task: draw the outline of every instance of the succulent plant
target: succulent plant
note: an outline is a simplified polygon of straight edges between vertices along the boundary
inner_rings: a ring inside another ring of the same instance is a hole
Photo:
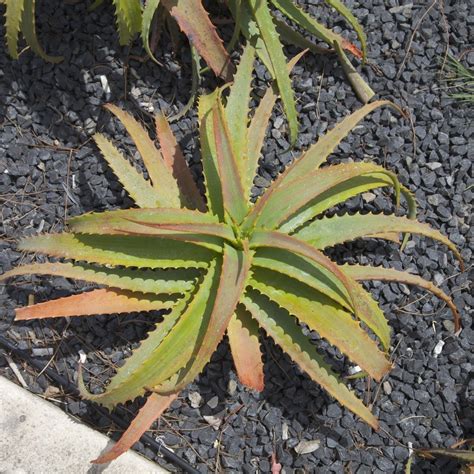
[[[200,0],[148,0],[142,9],[141,0],[114,0],[120,43],[126,46],[138,33],[142,37],[144,46],[150,57],[156,61],[150,48],[149,39],[154,17],[159,25],[174,19],[193,46],[194,72],[199,70],[199,55],[215,73],[227,81],[232,80],[234,69],[229,54],[241,33],[256,49],[258,56],[278,85],[288,121],[292,143],[297,139],[297,113],[291,81],[285,67],[286,61],[281,41],[312,50],[318,54],[336,52],[351,84],[362,102],[367,103],[374,93],[357,72],[347,57],[346,51],[365,61],[366,49],[366,39],[362,27],[348,8],[339,0],[325,0],[327,4],[348,21],[357,33],[361,49],[340,35],[322,25],[292,0],[225,0],[234,17],[235,31],[229,45],[225,47]],[[47,61],[60,62],[63,57],[47,55],[39,43],[35,31],[35,0],[6,0],[6,35],[8,50],[12,58],[18,58],[18,36],[20,31],[33,51]],[[321,48],[301,34],[298,30],[281,19],[283,17],[308,34],[326,43],[330,48]],[[95,8],[104,0],[96,0],[90,7]]]
[[[251,45],[243,53],[233,85],[199,98],[200,139],[205,191],[203,198],[164,115],[157,115],[156,124],[161,150],[157,149],[146,131],[133,117],[114,105],[106,106],[124,124],[142,157],[149,178],[138,172],[106,137],[98,133],[94,138],[105,159],[139,208],[87,214],[68,220],[69,232],[23,238],[18,245],[21,250],[46,254],[69,261],[23,265],[2,275],[0,279],[29,274],[57,275],[100,284],[103,288],[18,309],[17,320],[168,309],[163,318],[117,372],[103,393],[90,394],[79,375],[82,396],[109,408],[148,393],[148,399],[131,426],[112,450],[96,461],[107,462],[129,448],[176,397],[178,393],[200,374],[226,333],[239,378],[248,387],[261,391],[264,385],[259,327],[276,342],[307,374],[337,400],[377,430],[377,418],[339,377],[301,328],[301,324],[320,335],[375,380],[380,380],[389,370],[390,327],[381,309],[358,281],[386,280],[421,286],[443,299],[455,314],[457,327],[460,321],[452,300],[440,289],[416,275],[388,268],[336,264],[323,253],[325,248],[363,237],[397,240],[400,233],[420,234],[442,242],[459,258],[457,248],[439,232],[415,220],[415,200],[393,173],[369,161],[322,166],[338,145],[365,116],[378,107],[392,104],[386,101],[370,103],[345,118],[290,165],[254,204],[251,199],[251,190],[272,108],[277,100],[276,89],[269,87],[250,119],[251,83],[255,52]],[[408,217],[378,214],[327,216],[326,211],[351,197],[372,189],[394,187],[397,206],[400,194],[407,201]]]

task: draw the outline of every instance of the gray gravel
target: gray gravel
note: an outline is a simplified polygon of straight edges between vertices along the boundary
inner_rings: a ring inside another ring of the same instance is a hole
[[[462,438],[473,438],[472,329],[472,299],[468,285],[468,272],[461,274],[452,256],[445,248],[426,239],[414,238],[402,255],[393,245],[375,241],[357,242],[331,249],[330,256],[338,261],[383,264],[413,270],[450,292],[462,314],[464,330],[455,338],[450,312],[438,299],[402,285],[375,283],[369,286],[390,319],[394,331],[393,350],[394,369],[381,386],[372,384],[367,395],[383,425],[377,434],[325,394],[292,364],[270,340],[264,340],[266,367],[266,390],[260,395],[245,390],[236,380],[226,341],[222,343],[200,379],[188,387],[156,426],[156,435],[201,472],[270,472],[273,451],[286,472],[386,473],[402,472],[410,442],[415,446],[448,446]],[[107,101],[119,103],[149,124],[151,111],[177,112],[187,101],[190,88],[189,54],[184,44],[178,58],[164,40],[158,53],[166,68],[131,58],[144,54],[140,48],[120,48],[117,43],[111,7],[88,13],[84,2],[73,5],[57,0],[39,4],[38,28],[41,41],[50,52],[66,56],[60,65],[47,64],[27,50],[16,63],[0,55],[0,193],[3,229],[0,244],[0,267],[6,271],[26,258],[15,250],[15,238],[40,232],[61,231],[66,217],[92,210],[128,207],[131,203],[89,139],[96,130],[101,130],[121,145],[139,163],[137,153],[122,127],[100,108]],[[445,1],[445,18],[436,4],[420,26],[402,71],[398,74],[412,30],[429,4],[373,0],[347,2],[368,32],[370,64],[361,70],[380,97],[393,99],[410,112],[416,137],[416,156],[413,152],[412,125],[386,109],[378,110],[347,138],[330,161],[371,159],[397,172],[401,179],[418,197],[420,219],[439,229],[458,245],[469,270],[472,260],[473,236],[470,227],[473,176],[472,165],[473,107],[456,104],[444,96],[437,72],[446,47],[445,21],[449,26],[449,49],[454,56],[469,48],[468,38],[474,38],[474,9],[466,2]],[[61,278],[22,279],[0,289],[0,328],[23,349],[53,349],[53,367],[73,382],[80,350],[87,354],[91,387],[100,386],[161,315],[91,318],[11,324],[14,307],[26,304],[31,294],[37,302],[79,291],[84,285]],[[360,106],[335,59],[307,55],[294,72],[301,126],[297,149],[304,149],[342,117]],[[258,195],[299,152],[287,152],[286,121],[276,110],[253,191]],[[88,404],[64,393],[55,393],[44,375],[37,376],[18,364],[31,390],[62,401],[61,407],[101,429],[109,428],[108,420],[96,416]],[[191,114],[172,125],[197,176],[200,171],[195,117]],[[351,199],[345,210],[392,211],[392,201],[380,192],[367,199]],[[416,461],[416,472],[443,473],[456,472],[456,463]],[[348,374],[349,363],[315,336],[314,341],[328,352],[338,370]],[[308,0],[309,9],[336,28],[345,29],[344,23]],[[257,95],[264,89],[268,75],[258,67],[255,82]],[[137,449],[171,469],[156,453],[138,444]],[[0,351],[0,374],[14,377]],[[367,388],[364,381],[352,383],[362,394]],[[39,352],[35,356],[48,362],[50,351]],[[439,341],[445,343],[438,357],[433,352]],[[106,77],[111,91],[106,92],[102,78]],[[133,412],[141,401],[126,405]],[[313,452],[298,455],[304,445]],[[205,86],[212,87],[215,80],[208,78]],[[467,58],[474,67],[473,54]]]

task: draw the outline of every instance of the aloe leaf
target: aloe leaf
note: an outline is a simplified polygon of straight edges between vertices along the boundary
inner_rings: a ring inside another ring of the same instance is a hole
[[[66,317],[86,316],[106,314],[115,314],[168,309],[176,304],[176,301],[165,295],[153,295],[110,289],[99,289],[28,306],[16,309],[16,320],[23,320]]]
[[[448,247],[462,264],[462,259],[460,254],[455,245],[446,237],[439,232],[425,224],[402,217],[379,214],[354,214],[352,215],[347,214],[340,216],[327,217],[314,221],[302,229],[295,235],[300,239],[309,243],[320,249],[332,246],[369,235],[374,236],[379,234],[383,236],[387,232],[394,232],[420,234],[438,241],[442,243]]]
[[[262,355],[259,342],[258,325],[242,305],[238,305],[232,318],[230,319],[227,331],[228,338],[233,360],[240,382],[244,385],[256,391],[261,392],[264,388],[264,377]]]
[[[312,246],[297,238],[279,232],[257,231],[253,233],[250,243],[250,248],[257,248],[262,247],[282,249],[299,255],[308,259],[332,273],[334,281],[339,281],[347,292],[352,310],[358,319],[367,323],[372,328],[379,328],[381,340],[385,341],[387,337],[383,332],[383,328],[378,319],[377,314],[373,313],[374,309],[371,303],[365,298],[361,298],[360,285],[344,273],[340,267]]]
[[[232,145],[229,129],[224,110],[219,99],[215,104],[212,111],[213,121],[213,131],[214,135],[217,165],[222,188],[222,197],[224,205],[224,209],[235,223],[241,223],[248,211],[247,204],[247,199],[244,194],[239,167]]]
[[[59,276],[75,279],[135,292],[159,294],[174,294],[178,293],[185,294],[193,288],[198,273],[188,270],[145,270],[112,268],[66,263],[43,263],[19,266],[0,275],[0,281],[16,276],[21,276],[35,274]]]
[[[317,352],[315,346],[302,334],[301,329],[291,316],[283,309],[254,290],[248,290],[241,301],[267,333],[291,358],[300,367],[317,383],[344,406],[348,408],[375,429],[379,427],[378,420],[370,411],[338,377],[329,366]]]
[[[114,5],[115,5],[120,44],[123,46],[128,45],[135,34],[140,32],[141,28],[142,17],[140,0],[113,0]]]
[[[271,87],[268,87],[264,95],[256,109],[248,129],[248,145],[246,170],[246,174],[244,182],[244,190],[246,196],[250,196],[251,190],[257,169],[259,160],[261,153],[271,114],[278,96],[278,90],[274,83]],[[305,50],[292,58],[287,65],[289,73],[305,53]]]
[[[62,234],[39,235],[22,239],[18,245],[19,250],[42,253],[55,257],[62,257],[73,260],[99,264],[143,268],[207,268],[208,263],[214,254],[205,248],[189,243],[151,237],[111,235]]]
[[[288,18],[302,28],[318,38],[324,41],[332,47],[335,41],[342,42],[343,38],[318,22],[301,8],[296,5],[293,0],[271,0],[275,7]]]
[[[109,408],[143,394],[164,382],[188,364],[191,357],[198,348],[206,330],[212,307],[208,302],[213,301],[218,288],[220,263],[215,260],[210,263],[208,271],[194,293],[188,298],[180,301],[156,328],[150,332],[148,336],[126,361],[124,365],[118,369],[104,393],[96,395],[90,394],[85,387],[81,376],[79,380],[81,393],[84,398],[93,400]]]
[[[74,233],[92,234],[161,236],[167,238],[193,241],[199,244],[205,244],[210,243],[219,247],[220,239],[223,238],[233,242],[234,234],[228,226],[217,221],[216,217],[211,214],[185,209],[154,208],[156,209],[142,209],[120,210],[97,213],[91,213],[72,218],[68,221],[68,225]],[[212,238],[206,240],[206,236]]]
[[[108,104],[104,106],[120,120],[135,143],[144,163],[150,177],[155,194],[160,196],[159,202],[162,207],[180,207],[179,192],[178,184],[173,176],[173,170],[171,166],[164,161],[162,155],[156,147],[144,127],[129,114],[123,110],[111,104]],[[129,193],[132,190],[125,186]]]
[[[342,267],[343,271],[348,275],[356,280],[368,280],[391,281],[417,286],[426,290],[432,293],[439,298],[444,301],[451,310],[453,314],[455,323],[455,330],[458,331],[461,327],[460,315],[451,298],[442,290],[430,282],[416,275],[406,272],[388,268],[356,265],[347,265]]]
[[[313,54],[328,54],[332,52],[332,50],[328,48],[318,46],[300,33],[295,29],[291,27],[286,23],[274,17],[274,22],[276,26],[277,31],[281,39],[287,44],[310,50]]]
[[[348,163],[346,164],[335,165],[309,173],[294,181],[270,189],[262,196],[254,207],[248,219],[249,223],[254,221],[256,227],[271,229],[277,228],[289,218],[297,214],[300,209],[310,206],[321,194],[355,177],[375,174],[384,175],[386,179],[390,179],[395,189],[398,203],[400,185],[396,175],[379,166],[369,163]],[[295,188],[300,189],[299,193],[294,192]]]
[[[281,47],[279,37],[268,6],[268,0],[247,0],[251,6],[255,20],[257,23],[272,65],[272,69],[277,83],[283,105],[289,124],[290,140],[293,145],[296,141],[298,132],[298,124],[295,100],[290,77],[287,68],[287,62]]]
[[[133,446],[150,427],[155,420],[159,418],[177,397],[177,394],[172,394],[167,396],[163,396],[153,393],[147,398],[146,404],[140,410],[127,429],[122,435],[117,443],[111,448],[91,463],[100,464],[108,463],[114,460]]]
[[[284,182],[288,183],[293,180],[300,178],[320,167],[327,159],[340,143],[354,128],[367,115],[379,107],[387,105],[399,110],[399,108],[390,101],[377,101],[366,105],[356,111],[341,121],[331,130],[323,136],[318,139],[317,143],[312,146],[282,174],[275,184],[275,186]]]
[[[311,288],[281,274],[266,270],[254,272],[249,282],[250,286],[262,293],[292,314],[302,323],[307,325],[330,343],[336,347],[375,379],[379,380],[389,371],[391,366],[384,353],[378,349],[377,345],[360,326],[360,322],[353,319],[352,315],[326,297],[321,293],[317,293]]]
[[[36,0],[23,0],[23,12],[21,24],[22,33],[26,41],[33,51],[43,59],[53,63],[58,63],[65,59],[61,56],[51,56],[45,53],[38,41],[36,34],[35,17],[35,8]]]
[[[156,58],[151,50],[150,45],[149,38],[150,34],[151,26],[155,13],[159,6],[160,0],[147,0],[144,7],[142,16],[141,33],[143,44],[145,50],[149,56],[155,63],[160,64]]]
[[[198,107],[198,114],[200,125],[200,137],[202,164],[206,187],[206,194],[208,207],[211,213],[217,216],[222,220],[224,219],[224,207],[222,193],[222,186],[219,177],[218,167],[216,159],[216,150],[215,146],[212,110],[218,97],[218,91],[213,92],[215,93],[200,96]]]
[[[94,139],[104,158],[107,162],[130,196],[138,206],[152,208],[161,205],[167,205],[167,201],[163,201],[163,195],[156,190],[135,168],[108,139],[98,133],[94,135]]]
[[[183,203],[188,207],[197,209],[204,213],[206,209],[206,205],[188,166],[181,149],[177,142],[166,118],[163,114],[158,113],[155,118],[157,133],[163,158],[169,169],[172,170],[172,174],[178,186]]]
[[[346,309],[351,309],[349,296],[345,288],[337,278],[327,268],[301,256],[283,249],[273,248],[258,248],[252,262],[252,268],[257,267],[268,269],[280,273],[307,285],[330,298]]]
[[[392,186],[394,183],[392,174],[384,171],[383,173],[368,173],[351,178],[319,194],[317,198],[309,204],[300,209],[297,213],[286,220],[279,228],[280,232],[291,233],[314,218],[336,205],[344,202],[350,198],[370,190],[383,187]],[[399,184],[401,194],[406,199],[408,210],[408,218],[412,219],[416,219],[416,202],[411,192],[405,187]],[[392,238],[399,242],[399,234],[392,234]]]
[[[221,270],[215,296],[209,304],[209,317],[202,317],[204,332],[195,348],[187,366],[181,370],[177,377],[161,385],[156,390],[160,393],[172,393],[183,388],[194,380],[208,362],[223,337],[246,285],[253,253],[247,249],[239,250],[225,243]]]
[[[211,22],[207,13],[202,4],[201,0],[162,0],[163,5],[177,22],[180,28],[186,35],[215,74],[227,81],[231,80],[234,70],[228,54],[214,26]]]
[[[242,54],[240,62],[234,77],[234,81],[229,90],[225,111],[229,128],[230,138],[233,145],[234,154],[239,163],[239,168],[241,172],[245,169],[248,158],[247,154],[248,140],[248,130],[247,128],[249,120],[251,93],[251,85],[253,68],[255,57],[255,49],[251,44],[247,43]]]
[[[346,7],[342,1],[338,0],[325,0],[325,2],[336,9],[348,22],[352,26],[356,32],[361,46],[362,54],[365,61],[367,49],[366,41],[367,42],[366,36],[362,27],[355,16],[353,14],[350,9]]]
[[[14,59],[18,59],[18,36],[21,29],[21,24],[24,5],[24,0],[7,0],[6,5],[6,21],[5,21],[7,45],[10,56]]]
[[[376,94],[357,71],[347,56],[343,48],[339,42],[335,41],[334,43],[334,47],[338,55],[342,65],[344,71],[356,94],[360,101],[364,104],[368,103]]]

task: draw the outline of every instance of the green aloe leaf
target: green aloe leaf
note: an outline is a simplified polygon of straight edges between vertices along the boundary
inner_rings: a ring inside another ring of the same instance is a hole
[[[322,249],[348,241],[363,237],[370,236],[382,235],[388,232],[400,232],[418,234],[431,238],[440,242],[447,246],[461,262],[462,260],[460,254],[455,245],[446,237],[439,232],[425,224],[402,217],[379,214],[355,214],[351,215],[347,214],[340,216],[327,217],[314,221],[295,234],[298,238],[309,243],[317,248]]]
[[[235,223],[240,223],[248,212],[247,203],[247,199],[244,194],[239,164],[233,150],[229,126],[225,117],[225,112],[219,100],[214,106],[212,112],[217,166],[222,188],[222,197],[225,211]]]
[[[208,302],[213,301],[218,288],[219,276],[219,269],[216,261],[212,261],[208,271],[194,293],[189,298],[182,300],[172,309],[171,313],[165,316],[163,322],[157,324],[156,327],[118,370],[103,394],[96,395],[90,394],[85,387],[81,377],[79,377],[81,394],[84,398],[93,400],[109,408],[143,394],[148,390],[161,384],[189,362],[190,358],[203,338],[212,307]]]
[[[399,111],[398,107],[389,101],[377,101],[364,106],[345,118],[326,134],[318,139],[317,143],[309,148],[303,155],[290,166],[286,170],[277,181],[276,184],[279,185],[285,182],[285,184],[302,177],[311,172],[319,168],[347,135],[353,130],[356,125],[370,113],[381,106],[390,106]]]
[[[167,201],[162,201],[163,196],[156,190],[152,186],[135,168],[110,141],[101,134],[98,133],[94,135],[94,139],[103,156],[132,199],[135,201],[138,206],[148,208],[156,207],[161,204],[165,204]]]
[[[23,0],[23,12],[21,24],[21,29],[24,37],[27,43],[35,53],[45,60],[54,63],[58,63],[65,59],[61,56],[51,56],[45,53],[38,40],[36,35],[35,16],[35,8],[36,0]]]
[[[209,306],[209,317],[202,317],[204,330],[199,342],[195,348],[187,366],[176,376],[156,390],[160,393],[172,393],[183,388],[194,380],[208,362],[223,337],[246,285],[250,267],[252,254],[248,249],[238,250],[226,244],[224,248],[222,264],[217,287]]]
[[[321,293],[317,293],[312,289],[281,274],[268,271],[255,271],[249,283],[251,287],[257,290],[298,318],[300,322],[305,324],[337,348],[376,380],[380,380],[390,369],[390,363],[383,352],[379,350],[376,344],[361,327],[359,322],[353,319],[351,314],[347,313],[344,309],[333,303]]]
[[[362,27],[358,21],[349,8],[347,8],[341,0],[325,0],[325,2],[336,9],[348,22],[352,26],[356,32],[361,46],[362,54],[365,61],[367,49],[366,41],[367,42],[366,36]]]
[[[164,239],[158,239],[151,237],[112,235],[94,235],[61,233],[35,236],[22,239],[18,245],[19,250],[46,254],[50,256],[98,264],[143,268],[207,268],[208,264],[214,253],[204,248],[190,243]]]
[[[372,413],[338,377],[330,367],[317,352],[315,346],[311,344],[307,338],[303,336],[301,329],[291,316],[284,310],[255,291],[249,289],[241,301],[267,333],[313,380],[321,386],[333,397],[360,417],[376,430],[379,426],[378,420]]]
[[[229,89],[229,94],[227,101],[225,112],[229,128],[230,138],[233,145],[234,154],[238,163],[239,169],[242,175],[248,160],[247,152],[248,142],[248,128],[250,108],[252,75],[255,58],[255,50],[252,45],[247,44],[244,49],[237,71],[234,78],[234,82]]]
[[[155,236],[172,239],[191,241],[217,251],[221,250],[221,239],[226,239],[234,243],[234,234],[228,226],[218,222],[215,216],[185,209],[154,208],[156,209],[143,209],[121,210],[98,213],[92,213],[73,218],[68,221],[68,225],[74,233],[110,235],[132,235]]]
[[[256,109],[253,117],[248,128],[248,143],[246,171],[244,185],[245,195],[249,197],[257,169],[258,164],[267,130],[269,121],[278,96],[278,90],[276,84],[268,88]],[[305,53],[305,50],[291,59],[287,66],[289,73]]]
[[[432,293],[445,302],[452,312],[455,320],[455,331],[459,330],[461,326],[460,316],[458,311],[451,298],[442,290],[430,282],[416,275],[411,274],[407,272],[388,268],[356,265],[347,265],[342,268],[345,273],[356,280],[368,280],[391,281],[413,285],[424,289]]]
[[[302,208],[309,206],[323,193],[355,177],[375,174],[384,175],[386,179],[390,179],[395,190],[398,201],[400,186],[396,175],[379,166],[368,163],[348,163],[333,166],[312,172],[292,182],[272,188],[264,194],[255,205],[249,218],[250,223],[254,217],[256,227],[268,229],[278,228],[281,224],[294,215]],[[294,192],[295,187],[301,191],[297,193]]]
[[[177,182],[173,176],[173,170],[171,166],[167,165],[158,149],[155,146],[144,127],[137,122],[132,116],[118,107],[108,104],[104,106],[118,118],[119,118],[136,145],[151,179],[154,194],[159,196],[159,202],[161,207],[180,207],[180,201],[179,197],[180,193]],[[124,182],[124,186],[129,193],[138,186],[128,187]],[[139,204],[140,207],[158,207],[156,206],[143,206]]]
[[[222,185],[219,178],[218,166],[217,164],[212,110],[217,99],[218,91],[208,95],[204,95],[199,98],[198,111],[198,115],[200,123],[200,133],[201,153],[203,170],[206,186],[206,194],[208,207],[211,213],[217,216],[222,220],[224,219],[224,207],[222,189]]]
[[[143,45],[147,53],[152,60],[158,64],[159,64],[152,51],[151,51],[149,39],[152,21],[159,6],[160,0],[147,0],[143,9],[141,29],[141,34]]]
[[[68,263],[44,263],[19,266],[0,275],[0,281],[16,276],[35,274],[59,276],[75,279],[135,292],[158,294],[174,294],[179,293],[184,294],[190,291],[194,286],[197,273],[193,273],[189,270],[152,270],[120,269]]]
[[[272,71],[278,87],[289,124],[290,140],[293,145],[296,142],[298,130],[298,124],[295,100],[290,77],[287,68],[287,62],[283,52],[277,31],[271,14],[268,5],[268,0],[248,0],[251,7],[255,20],[259,27],[260,33],[272,65]]]
[[[10,56],[14,59],[18,59],[18,36],[21,29],[21,24],[23,12],[25,5],[25,0],[7,0],[6,5],[6,33],[7,45]]]
[[[164,161],[166,162],[177,184],[181,198],[181,204],[188,208],[200,210],[202,212],[206,212],[206,205],[202,197],[186,161],[182,151],[176,140],[174,135],[166,118],[163,114],[159,113],[155,116],[156,129]]]
[[[140,32],[141,28],[142,17],[140,0],[113,0],[116,9],[117,25],[118,26],[120,43],[122,46],[127,45],[130,43],[134,35]]]

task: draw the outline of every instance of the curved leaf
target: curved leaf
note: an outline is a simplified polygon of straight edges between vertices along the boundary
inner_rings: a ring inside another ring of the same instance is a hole
[[[256,321],[251,318],[243,306],[239,305],[236,309],[234,314],[229,322],[227,333],[233,360],[240,382],[244,385],[254,390],[261,392],[264,388],[264,377],[262,355],[260,348],[258,329]]]
[[[455,330],[458,331],[461,327],[460,315],[451,298],[439,288],[430,282],[416,275],[406,272],[388,268],[356,265],[347,265],[342,267],[343,271],[348,275],[356,280],[369,280],[392,281],[413,285],[424,289],[432,293],[439,298],[444,301],[451,310],[453,314],[455,323]]]
[[[59,276],[84,281],[135,292],[156,294],[185,294],[193,288],[197,274],[189,270],[145,270],[112,268],[66,263],[42,263],[20,266],[0,275],[0,281],[16,276],[21,276],[34,274]]]
[[[28,44],[34,52],[46,61],[57,63],[61,62],[64,58],[61,56],[51,56],[46,54],[39,43],[36,35],[35,14],[35,6],[36,0],[22,0],[24,5],[21,26],[22,32],[25,39]]]
[[[62,257],[73,260],[106,265],[145,268],[206,268],[214,254],[202,247],[190,243],[160,238],[136,236],[110,235],[94,235],[61,233],[34,236],[22,239],[18,245],[19,250],[41,253],[56,257]]]
[[[194,293],[189,298],[179,301],[169,314],[165,316],[163,322],[157,324],[155,328],[119,369],[107,387],[104,393],[95,395],[89,393],[84,384],[82,377],[78,378],[80,391],[82,396],[110,408],[117,404],[133,399],[165,381],[188,363],[193,354],[197,349],[203,337],[203,332],[206,331],[212,304],[218,286],[219,274],[216,261],[212,261],[208,271]]]
[[[144,48],[149,56],[155,63],[160,64],[155,57],[150,47],[149,37],[150,33],[151,25],[156,12],[159,6],[160,0],[147,0],[144,7],[142,16],[141,33]]]
[[[110,289],[99,289],[28,306],[22,308],[16,309],[16,320],[23,320],[64,317],[86,316],[106,314],[115,314],[135,312],[144,312],[167,309],[175,305],[175,301],[163,295],[155,295],[136,293],[126,291]]]
[[[249,215],[248,222],[254,220],[256,228],[275,229],[288,219],[296,214],[301,209],[312,205],[319,196],[340,184],[357,177],[376,173],[384,176],[386,180],[390,180],[395,189],[398,203],[400,187],[397,176],[379,166],[369,163],[346,163],[332,166],[314,171],[296,180],[268,190],[259,200]],[[295,187],[299,192],[295,193]]]
[[[362,237],[379,235],[383,236],[388,232],[394,232],[420,234],[438,241],[444,244],[451,250],[462,265],[462,259],[460,254],[455,245],[446,237],[438,231],[425,224],[405,218],[391,215],[375,214],[354,214],[352,215],[347,214],[340,216],[327,217],[314,221],[299,231],[295,236],[302,240],[310,243],[316,247],[322,249]]]
[[[238,250],[226,244],[224,250],[222,264],[218,284],[215,290],[215,297],[209,301],[209,317],[203,319],[204,332],[195,348],[187,366],[181,370],[178,376],[154,389],[160,393],[172,393],[183,388],[194,380],[208,362],[215,351],[227,328],[247,282],[252,254],[248,249]]]
[[[259,324],[267,333],[311,378],[344,406],[348,408],[375,429],[379,428],[378,420],[345,384],[341,382],[331,368],[324,362],[323,357],[318,354],[316,349],[302,333],[300,328],[288,313],[255,291],[249,290],[243,298],[242,302]]]
[[[380,380],[390,369],[391,365],[384,353],[379,350],[376,344],[361,327],[359,322],[353,319],[351,315],[345,311],[339,305],[335,304],[321,293],[317,293],[312,289],[297,282],[283,275],[269,271],[261,272],[255,271],[249,283],[251,287],[266,295],[270,299],[296,317],[300,322],[305,324],[337,348],[376,380]]]

